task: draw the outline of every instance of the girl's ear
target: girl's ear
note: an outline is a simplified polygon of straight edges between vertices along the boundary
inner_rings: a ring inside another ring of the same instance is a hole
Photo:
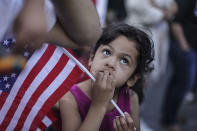
[[[129,78],[130,79],[126,81],[128,82],[126,82],[128,87],[130,87],[134,86],[137,81],[140,77],[140,75],[137,75],[137,74],[133,76]]]
[[[88,64],[89,68],[91,66],[93,61],[94,55],[91,53],[89,59]]]

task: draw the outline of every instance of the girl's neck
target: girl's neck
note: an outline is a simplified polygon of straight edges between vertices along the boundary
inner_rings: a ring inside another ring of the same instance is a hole
[[[120,88],[116,88],[114,92],[113,98],[112,99],[117,102],[119,96],[120,90]]]

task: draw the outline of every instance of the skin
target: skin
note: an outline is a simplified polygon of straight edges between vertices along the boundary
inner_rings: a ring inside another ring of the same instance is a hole
[[[50,1],[54,4],[56,11],[56,13],[60,21],[62,27],[66,35],[74,42],[79,46],[92,46],[97,40],[100,36],[102,32],[102,31],[98,15],[96,9],[93,4],[91,0],[52,0]]]
[[[15,36],[17,43],[15,46],[13,51],[17,54],[23,51],[24,46],[28,43],[35,43],[30,45],[33,50],[38,48],[41,47],[42,43],[44,42],[45,36],[47,32],[47,26],[45,18],[44,4],[45,0],[27,0],[24,4],[24,6],[16,18],[14,22],[14,24],[13,28]]]
[[[55,7],[56,13],[58,17],[58,21],[52,29],[47,33],[47,22],[45,18],[45,0],[26,0],[22,9],[19,13],[14,22],[13,29],[15,38],[17,42],[12,50],[11,54],[5,54],[8,56],[4,58],[0,58],[0,63],[4,63],[6,62],[11,63],[15,63],[21,58],[21,54],[24,50],[24,46],[32,54],[35,50],[41,47],[44,42],[50,43],[67,48],[73,49],[77,49],[81,52],[82,56],[87,56],[91,48],[96,42],[100,36],[102,32],[98,15],[96,10],[91,0],[51,0],[51,1]],[[7,73],[12,71],[13,64],[11,64],[7,67],[0,65],[0,72]],[[23,69],[24,63],[19,66]],[[26,64],[26,60],[24,57],[23,60]]]
[[[17,54],[23,51],[23,47],[29,42],[30,50],[32,52],[36,49],[42,46],[43,42],[54,43],[54,44],[62,46],[66,48],[77,49],[84,51],[87,47],[89,51],[94,44],[95,44],[97,40],[101,35],[102,31],[98,15],[96,10],[91,0],[51,0],[55,8],[58,20],[59,20],[53,28],[47,33],[47,22],[45,18],[45,9],[44,11],[45,4],[45,0],[26,0],[23,8],[18,15],[14,23],[14,32],[16,39],[17,44],[15,44],[14,53]]]
[[[137,60],[138,52],[136,48],[136,42],[132,40],[128,40],[125,36],[119,36],[113,41],[107,45],[101,45],[97,50],[95,54],[90,56],[89,62],[90,70],[92,74],[96,77],[96,82],[92,82],[91,80],[87,80],[80,83],[78,85],[85,94],[90,98],[92,102],[89,109],[88,113],[84,121],[82,121],[79,113],[77,104],[74,97],[70,92],[66,93],[56,105],[56,108],[60,110],[60,113],[62,121],[62,130],[66,130],[73,131],[77,130],[81,131],[85,130],[86,131],[99,130],[99,128],[106,112],[111,112],[115,107],[109,102],[113,98],[116,103],[118,99],[118,90],[125,82],[129,86],[133,86],[139,77],[132,75],[136,68],[137,64]],[[124,130],[133,131],[134,125],[139,131],[139,106],[137,94],[130,90],[130,96],[131,114],[125,113],[126,119],[123,119],[121,116],[114,119],[114,130],[119,131]]]

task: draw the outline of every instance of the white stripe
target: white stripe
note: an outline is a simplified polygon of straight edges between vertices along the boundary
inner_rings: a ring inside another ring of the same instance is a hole
[[[14,115],[11,122],[8,127],[7,129],[8,131],[13,130],[14,130],[15,127],[18,122],[19,119],[26,105],[30,99],[32,95],[37,89],[41,83],[47,76],[50,72],[55,66],[60,58],[62,54],[62,50],[61,50],[58,48],[57,47],[54,53],[46,64],[40,72],[33,81],[28,89],[24,95]]]
[[[43,54],[45,51],[47,47],[47,45],[44,45],[42,49],[35,52],[36,53],[32,54],[38,56],[35,58],[30,58],[28,62],[26,63],[26,67],[28,67],[28,69],[24,68],[24,69],[20,74],[13,86],[10,93],[5,102],[4,105],[0,111],[0,124],[2,124],[2,122],[4,119],[14,100],[17,94],[19,89],[20,89],[20,87],[23,83],[25,79],[31,70]]]
[[[52,122],[46,115],[42,121],[44,125],[45,124],[46,127],[49,127],[52,123]]]
[[[69,60],[65,67],[56,78],[43,93],[39,98],[35,104],[34,105],[26,120],[24,124],[24,126],[22,130],[24,131],[29,130],[30,127],[34,119],[37,115],[38,111],[40,110],[43,105],[47,100],[56,90],[69,75],[73,69],[76,64],[71,60]]]
[[[96,0],[96,6],[100,21],[102,27],[106,26],[105,25],[106,16],[108,3],[108,0]]]
[[[38,127],[36,131],[43,131],[39,128]]]

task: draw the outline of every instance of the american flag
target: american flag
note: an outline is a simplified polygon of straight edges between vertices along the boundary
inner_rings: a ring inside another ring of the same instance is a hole
[[[63,48],[47,44],[44,44],[42,48],[34,52],[34,53],[29,59],[25,67],[22,72],[18,74],[14,72],[10,74],[2,75],[0,77],[0,130],[9,130],[7,131],[16,130],[24,130],[22,131],[31,130],[42,130],[50,125],[55,119],[50,110],[53,105],[66,93],[79,78],[82,72],[75,62],[67,56],[64,52]],[[11,44],[15,42],[12,40],[8,40],[3,42],[3,46],[7,46],[9,50]],[[29,56],[28,52],[24,52],[25,56],[27,57]]]

